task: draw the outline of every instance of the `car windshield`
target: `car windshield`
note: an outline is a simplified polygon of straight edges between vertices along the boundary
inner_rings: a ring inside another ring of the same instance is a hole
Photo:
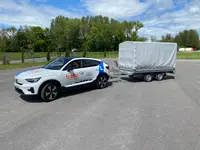
[[[68,62],[72,59],[69,58],[58,58],[53,61],[49,63],[43,67],[44,69],[59,70]]]

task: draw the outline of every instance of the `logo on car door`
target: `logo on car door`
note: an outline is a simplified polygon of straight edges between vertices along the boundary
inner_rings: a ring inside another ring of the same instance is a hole
[[[71,78],[75,79],[79,77],[79,75],[74,73],[73,74],[67,75],[66,74],[66,79],[73,79]]]

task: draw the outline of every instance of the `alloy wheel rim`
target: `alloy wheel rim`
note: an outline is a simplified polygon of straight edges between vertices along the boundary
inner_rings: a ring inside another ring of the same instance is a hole
[[[99,86],[102,88],[106,86],[107,82],[107,81],[106,77],[100,77],[99,82]]]
[[[147,81],[150,81],[151,80],[151,76],[149,75],[147,75]]]
[[[159,80],[163,79],[162,78],[162,74],[159,74],[158,77]]]
[[[58,93],[57,91],[57,87],[55,85],[52,85],[48,86],[46,91],[45,94],[45,95],[48,100],[52,100],[56,98]]]

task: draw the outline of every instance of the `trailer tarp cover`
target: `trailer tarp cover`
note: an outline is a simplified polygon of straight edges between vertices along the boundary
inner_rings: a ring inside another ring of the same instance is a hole
[[[126,41],[124,42],[119,44],[119,58],[118,62],[121,69],[134,70],[153,69],[174,69],[176,64],[177,43],[152,42],[138,42],[130,41]]]

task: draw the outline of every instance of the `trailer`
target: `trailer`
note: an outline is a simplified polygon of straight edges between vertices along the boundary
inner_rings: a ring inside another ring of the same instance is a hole
[[[127,75],[133,78],[136,77],[141,77],[147,82],[149,82],[155,79],[159,81],[165,79],[163,78],[167,77],[167,73],[175,74],[176,68],[176,61],[177,47],[177,43],[152,42],[142,42],[130,41],[126,41],[119,44],[119,56],[118,61],[119,73]]]

